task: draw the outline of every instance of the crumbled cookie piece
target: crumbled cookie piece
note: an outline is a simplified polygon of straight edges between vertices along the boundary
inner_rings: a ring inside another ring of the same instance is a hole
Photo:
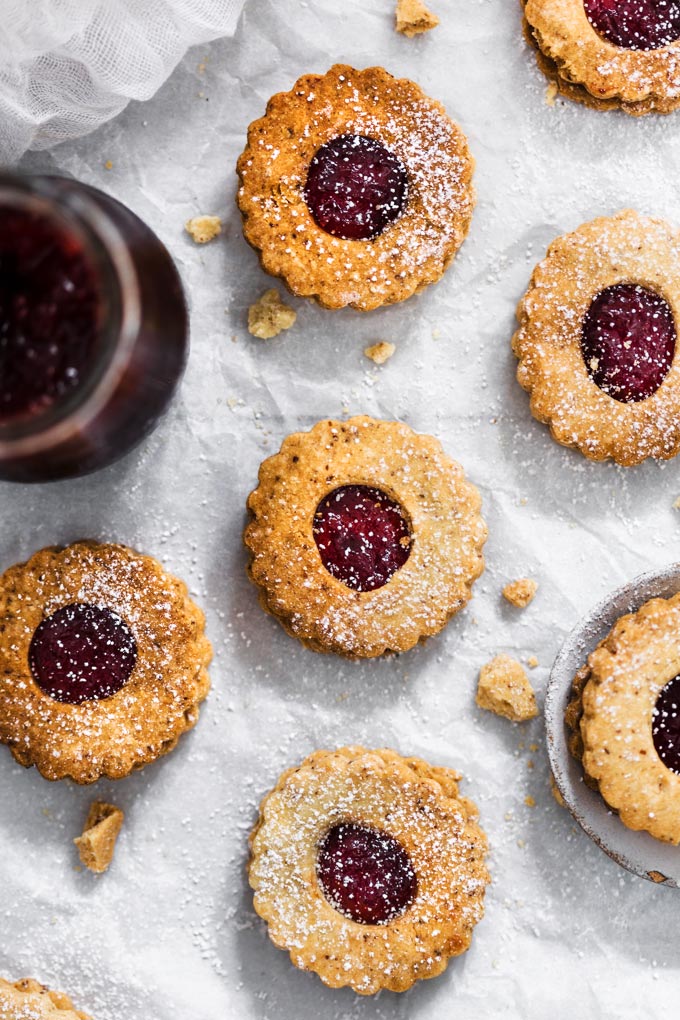
[[[531,795],[525,795],[524,802],[527,807],[534,808],[536,804],[535,798]]]
[[[397,347],[393,344],[385,341],[381,341],[365,348],[364,355],[378,365],[382,365],[394,355]]]
[[[397,31],[409,37],[424,33],[436,27],[439,23],[439,18],[426,7],[422,0],[398,0],[396,11],[396,27]]]
[[[219,216],[204,215],[195,217],[187,221],[185,225],[185,229],[195,243],[200,244],[205,244],[213,240],[221,233],[222,227],[222,222]]]
[[[81,861],[90,871],[99,874],[105,872],[111,864],[115,848],[116,841],[124,820],[124,812],[113,805],[102,802],[94,802],[90,809],[82,835],[73,840],[78,849]]]
[[[530,655],[527,660],[527,664],[531,669],[535,669],[539,664],[539,659],[534,655]]]
[[[502,593],[506,600],[516,607],[521,608],[525,608],[533,599],[538,589],[538,583],[528,578],[522,578],[507,584],[503,589]]]
[[[264,293],[260,299],[249,308],[248,317],[248,330],[252,335],[261,339],[270,339],[277,336],[284,330],[288,329],[296,322],[297,314],[293,309],[283,303],[276,289],[270,289]]]
[[[525,671],[519,662],[507,655],[499,655],[481,668],[479,679],[476,700],[479,707],[493,712],[515,722],[523,721],[535,717],[538,713],[534,691]]]
[[[559,89],[556,82],[550,82],[546,90],[545,101],[548,106],[553,107],[555,106],[556,99],[559,93]]]
[[[673,509],[680,509],[680,496],[674,501],[673,505]]]

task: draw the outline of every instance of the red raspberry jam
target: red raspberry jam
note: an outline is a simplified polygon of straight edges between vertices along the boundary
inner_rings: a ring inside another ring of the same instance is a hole
[[[41,622],[34,634],[29,648],[29,665],[35,681],[43,692],[57,701],[76,705],[88,701],[106,699],[121,689],[129,679],[137,659],[137,643],[130,629],[120,616],[106,608],[84,603],[75,603],[63,607]]]
[[[665,299],[652,290],[633,284],[617,284],[602,291],[595,297],[584,319],[582,327],[581,348],[588,373],[597,386],[615,400],[625,403],[636,402],[646,399],[658,390],[669,371],[674,357],[676,345],[676,329],[672,311]]]
[[[56,225],[52,219],[33,212],[0,206],[0,422],[39,415],[78,389],[87,375],[96,351],[100,322],[101,295],[99,280],[81,241]]]
[[[655,50],[669,45],[680,37],[680,3],[676,0],[584,0],[584,7],[589,21],[599,34],[614,45],[622,48],[634,50]]]
[[[381,234],[385,228],[399,217],[406,203],[408,188],[408,176],[405,168],[399,159],[379,142],[366,136],[348,134],[337,137],[320,147],[311,162],[304,192],[305,201],[317,225],[326,232],[342,239],[369,240]]]
[[[660,693],[655,706],[652,727],[654,745],[658,755],[667,768],[675,773],[680,775],[680,674],[667,683]]]
[[[313,533],[323,564],[330,573],[350,588],[361,592],[372,591],[385,585],[396,571],[408,560],[411,548],[410,528],[401,506],[377,488],[361,485],[345,485],[334,490],[320,502],[314,517]]]
[[[317,876],[326,899],[337,910],[358,924],[386,924],[405,911],[417,894],[417,880],[410,858],[399,842],[389,834],[359,824],[348,823],[337,825],[330,829],[319,846],[317,864]]]

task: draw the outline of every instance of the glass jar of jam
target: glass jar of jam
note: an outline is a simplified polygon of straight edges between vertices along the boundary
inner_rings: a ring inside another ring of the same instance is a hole
[[[104,467],[128,452],[153,429],[168,405],[182,375],[188,351],[188,315],[180,278],[167,250],[153,232],[127,207],[96,189],[73,180],[49,176],[19,176],[0,174],[0,479],[42,481],[79,475]]]

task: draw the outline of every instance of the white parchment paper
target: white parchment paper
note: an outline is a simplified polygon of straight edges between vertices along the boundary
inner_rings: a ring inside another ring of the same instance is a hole
[[[675,1015],[680,977],[677,937],[679,894],[624,874],[581,833],[550,796],[541,719],[516,727],[474,707],[478,667],[498,651],[540,659],[532,677],[542,699],[549,666],[565,633],[591,605],[632,575],[678,558],[680,461],[628,470],[593,464],[557,446],[531,417],[510,349],[514,310],[534,266],[554,237],[590,218],[631,206],[679,224],[680,119],[635,120],[545,102],[546,85],[521,37],[519,4],[505,0],[431,1],[443,23],[427,37],[411,41],[394,34],[392,0],[249,0],[236,38],[191,53],[153,101],[133,106],[90,138],[24,159],[25,168],[66,172],[107,190],[137,211],[164,239],[180,266],[192,306],[192,357],[179,400],[152,439],[122,463],[84,480],[36,487],[0,485],[0,570],[46,545],[87,537],[120,540],[157,556],[186,581],[205,609],[215,650],[212,691],[199,724],[170,757],[117,784],[101,782],[95,790],[49,784],[0,749],[0,974],[31,975],[70,991],[98,1020],[313,1020],[449,1020],[601,1018],[623,1020]],[[267,98],[307,71],[324,71],[335,59],[366,67],[374,62],[419,81],[464,126],[476,157],[479,200],[470,238],[444,279],[417,299],[373,314],[331,313],[291,299],[299,313],[296,327],[270,343],[254,340],[245,331],[247,307],[271,284],[239,233],[234,168],[249,122],[262,114]],[[273,947],[253,910],[244,871],[248,832],[259,800],[283,770],[313,750],[350,742],[388,746],[462,769],[491,841],[493,881],[471,951],[440,978],[398,995],[362,1000],[349,991],[330,991]],[[350,412],[399,419],[440,438],[481,489],[490,532],[486,570],[471,605],[437,639],[399,659],[355,665],[306,651],[260,610],[245,573],[240,534],[259,463],[290,432]],[[120,804],[128,815],[111,872],[99,879],[79,871],[72,843],[94,794]],[[223,239],[198,249],[183,232],[184,220],[198,213],[219,213],[226,223]],[[522,613],[503,603],[499,592],[507,579],[529,575],[541,583],[535,602]],[[395,357],[380,370],[363,357],[363,347],[380,338],[396,343]]]

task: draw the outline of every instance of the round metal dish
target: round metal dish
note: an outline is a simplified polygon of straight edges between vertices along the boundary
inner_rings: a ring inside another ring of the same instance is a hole
[[[680,848],[654,839],[649,834],[628,829],[608,807],[600,795],[585,784],[581,765],[570,753],[567,745],[568,735],[564,721],[564,712],[570,697],[573,677],[597,645],[608,633],[619,617],[636,610],[653,597],[670,597],[680,592],[680,562],[661,570],[643,574],[610,595],[581,620],[565,641],[553,665],[546,695],[545,714],[549,760],[557,786],[568,808],[577,822],[602,850],[618,864],[641,877],[676,888],[680,887]]]

